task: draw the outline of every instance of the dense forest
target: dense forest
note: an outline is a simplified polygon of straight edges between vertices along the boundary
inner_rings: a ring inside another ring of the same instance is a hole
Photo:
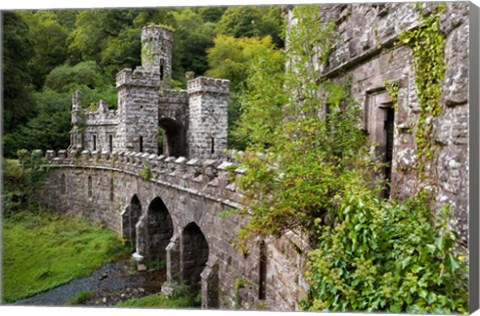
[[[110,107],[116,107],[115,74],[123,68],[134,68],[140,64],[141,49],[140,32],[142,27],[151,24],[169,25],[174,29],[173,68],[173,82],[175,88],[184,88],[186,84],[185,73],[192,72],[197,76],[204,75],[230,79],[232,92],[229,108],[229,124],[231,132],[235,128],[240,112],[239,99],[244,88],[251,57],[261,51],[283,48],[283,18],[280,6],[262,6],[216,7],[212,6],[171,9],[104,9],[41,11],[21,11],[4,13],[3,59],[4,93],[4,135],[3,139],[4,157],[14,157],[19,149],[66,149],[69,143],[71,95],[76,90],[81,90],[83,107],[93,107],[100,98],[107,100]],[[241,137],[230,133],[229,140],[231,148],[243,148],[245,144]]]

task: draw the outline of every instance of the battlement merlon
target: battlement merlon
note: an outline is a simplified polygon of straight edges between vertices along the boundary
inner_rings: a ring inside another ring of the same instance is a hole
[[[133,72],[131,68],[126,68],[119,72],[116,76],[116,87],[117,89],[125,85],[135,86],[150,87],[155,88],[160,87],[161,83],[160,77],[158,73],[154,72],[150,72],[142,67],[137,67]]]
[[[207,92],[221,94],[229,94],[229,85],[230,81],[225,79],[220,79],[203,77],[199,77],[188,81],[187,86],[187,90],[189,94],[198,93],[202,93]]]

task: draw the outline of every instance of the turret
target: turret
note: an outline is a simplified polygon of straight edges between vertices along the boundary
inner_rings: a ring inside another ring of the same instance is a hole
[[[72,96],[72,109],[71,118],[72,128],[70,132],[70,144],[69,149],[77,149],[83,147],[83,132],[80,126],[82,122],[82,118],[81,113],[82,110],[81,105],[81,94],[78,89]]]
[[[229,85],[229,81],[227,80],[199,77],[188,82],[189,106],[189,122],[188,139],[189,157],[193,157],[201,159],[216,159],[222,157],[227,147],[227,128]]]
[[[161,85],[166,88],[170,88],[170,83],[172,71],[171,63],[172,57],[172,51],[173,31],[168,27],[155,25],[153,26],[147,26],[143,28],[141,33],[142,49],[141,59],[142,61],[142,67],[145,71],[154,73],[160,77]]]

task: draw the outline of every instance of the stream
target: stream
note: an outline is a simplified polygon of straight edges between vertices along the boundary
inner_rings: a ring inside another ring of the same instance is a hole
[[[94,293],[92,297],[78,305],[81,306],[113,306],[120,302],[133,298],[138,298],[160,292],[162,283],[166,281],[166,276],[165,271],[150,269],[143,271],[137,271],[136,267],[131,263],[131,256],[126,256],[115,261],[104,265],[100,268],[94,271],[90,276],[73,280],[57,287],[35,295],[31,297],[19,300],[8,305],[41,306],[71,306],[71,300],[83,292],[89,292]]]

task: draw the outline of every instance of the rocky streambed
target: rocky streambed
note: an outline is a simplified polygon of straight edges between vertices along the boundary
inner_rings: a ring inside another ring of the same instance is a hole
[[[141,269],[137,270],[136,264],[132,263],[130,256],[126,256],[119,259],[114,262],[108,263],[93,272],[90,276],[74,280],[42,293],[11,303],[11,305],[50,306],[70,306],[74,305],[91,306],[113,306],[120,302],[133,298],[138,298],[153,294],[160,292],[162,283],[166,281],[166,276],[165,271],[154,269]],[[72,300],[81,296],[85,297],[75,304],[72,304]]]

